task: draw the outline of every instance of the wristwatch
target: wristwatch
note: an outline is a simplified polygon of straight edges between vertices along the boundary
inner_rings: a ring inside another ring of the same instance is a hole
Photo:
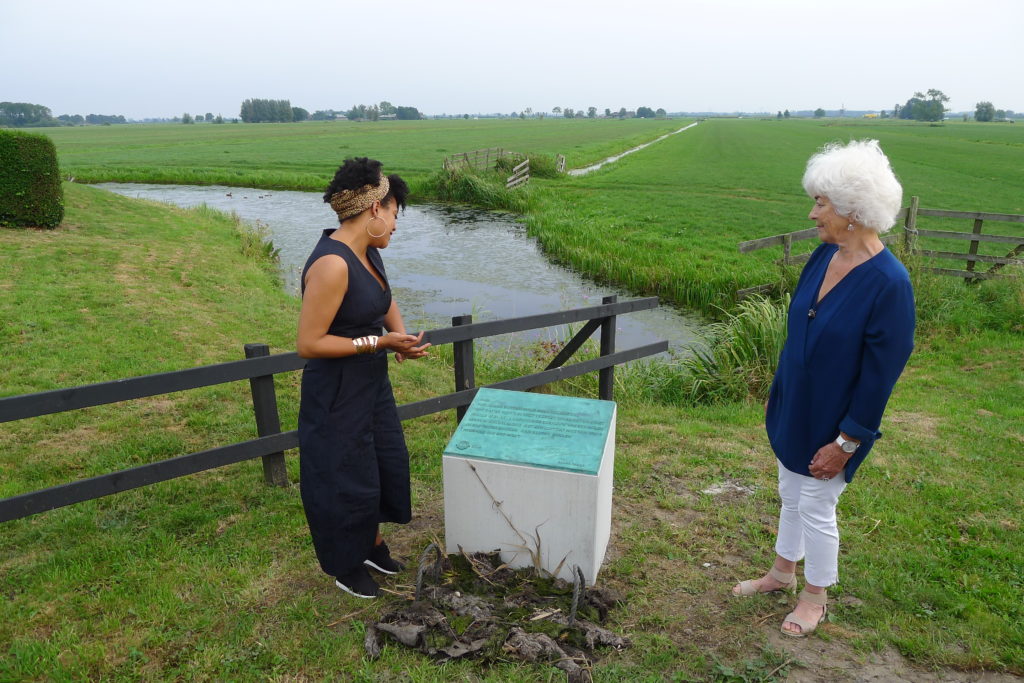
[[[856,452],[861,443],[853,440],[845,439],[841,433],[834,442],[841,448],[843,452],[851,455]]]

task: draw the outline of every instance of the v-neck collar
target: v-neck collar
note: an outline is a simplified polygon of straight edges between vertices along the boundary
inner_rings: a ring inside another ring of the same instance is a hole
[[[331,237],[336,229],[329,232],[325,230],[325,238],[336,242],[344,246],[356,259],[360,264],[365,272],[369,275],[382,292],[387,292],[389,288],[389,284],[387,279],[383,272],[379,270],[371,257],[368,248],[366,257],[372,267],[377,271],[380,278],[379,280],[362,261],[351,247],[346,243],[340,240],[335,240]]]
[[[838,253],[839,249],[838,245],[834,245],[834,250],[831,255],[824,261],[824,267],[818,280],[817,286],[812,293],[812,304],[811,308],[815,309],[819,308],[824,300],[844,282],[862,268],[886,250],[885,246],[877,253],[850,269],[845,276],[841,279],[827,292],[818,299],[818,296],[832,261]]]
[[[887,249],[881,251],[853,268],[820,299],[815,303],[830,262],[838,250],[838,246],[834,246],[831,254],[822,259],[821,272],[815,280],[817,284],[794,313],[803,317],[796,327],[797,332],[804,338],[800,340],[803,351],[803,359],[805,363],[810,358],[823,331],[829,324],[832,318],[842,310],[844,301],[854,292],[867,273],[871,272],[872,268],[866,266]],[[802,314],[806,304],[808,313]]]

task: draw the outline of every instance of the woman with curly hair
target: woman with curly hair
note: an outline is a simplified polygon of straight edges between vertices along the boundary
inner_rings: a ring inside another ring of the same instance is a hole
[[[302,301],[297,340],[298,355],[308,360],[303,372],[298,427],[300,446],[300,491],[316,554],[321,567],[343,591],[364,599],[378,596],[379,587],[366,568],[393,575],[403,568],[392,556],[378,529],[381,522],[407,523],[411,517],[409,458],[388,374],[387,351],[393,351],[398,362],[428,355],[422,334],[408,334],[391,290],[379,251],[387,247],[394,233],[399,209],[404,209],[409,187],[398,175],[383,176],[381,162],[363,157],[344,160],[323,196],[338,215],[339,227],[324,230],[301,274]]]
[[[803,270],[791,300],[787,336],[766,408],[766,429],[778,463],[779,491],[782,503],[772,569],[761,578],[742,582],[733,588],[734,595],[745,596],[796,588],[795,563],[803,559],[805,584],[795,609],[785,617],[781,631],[788,636],[807,636],[827,616],[827,588],[838,580],[839,537],[836,514],[837,500],[879,437],[880,421],[889,396],[912,351],[915,321],[913,290],[906,269],[878,238],[895,224],[903,190],[875,139],[828,145],[809,160],[803,180],[804,189],[815,202],[808,218],[814,221],[822,244],[813,252]]]

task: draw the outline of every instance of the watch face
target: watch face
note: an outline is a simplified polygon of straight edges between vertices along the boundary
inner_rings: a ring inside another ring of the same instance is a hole
[[[852,440],[848,440],[841,443],[841,448],[844,452],[849,453],[854,453],[857,449],[858,444]]]

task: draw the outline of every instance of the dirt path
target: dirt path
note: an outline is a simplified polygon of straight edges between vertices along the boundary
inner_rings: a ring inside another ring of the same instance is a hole
[[[786,680],[795,683],[809,683],[821,681],[838,681],[860,683],[1020,683],[1021,678],[1013,675],[988,672],[968,672],[945,669],[925,670],[915,667],[898,652],[891,648],[879,652],[867,654],[856,653],[839,639],[828,641],[819,638],[803,639],[789,638],[766,626],[767,641],[776,649],[785,652],[799,664],[792,667]]]

